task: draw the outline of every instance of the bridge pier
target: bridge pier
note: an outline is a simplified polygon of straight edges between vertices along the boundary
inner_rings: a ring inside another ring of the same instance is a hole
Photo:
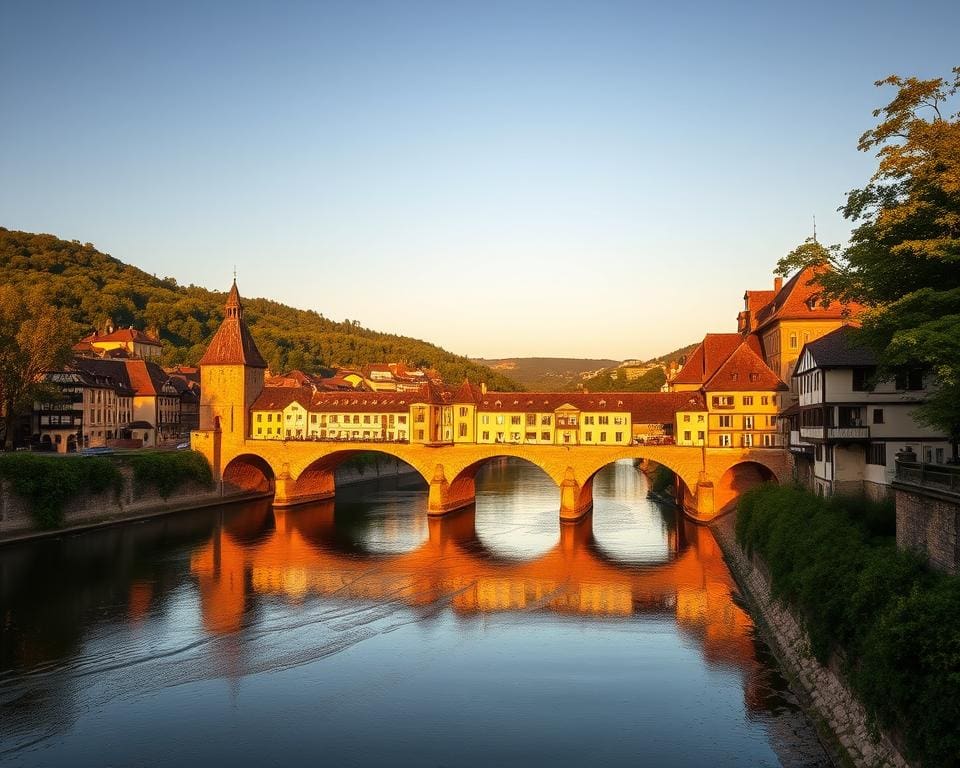
[[[579,521],[592,510],[593,505],[592,490],[592,478],[582,486],[577,482],[574,469],[568,466],[565,472],[565,477],[561,484],[560,517],[561,522],[568,523],[574,523]]]
[[[448,481],[442,464],[436,464],[434,475],[429,484],[428,507],[428,514],[432,516],[438,516],[473,505],[475,501],[475,485],[473,477],[463,474],[455,479],[452,484]]]
[[[287,464],[283,464],[281,472],[275,479],[275,493],[273,503],[274,507],[282,508],[330,499],[335,496],[335,479],[334,472],[330,470],[312,471],[298,479],[292,478]]]

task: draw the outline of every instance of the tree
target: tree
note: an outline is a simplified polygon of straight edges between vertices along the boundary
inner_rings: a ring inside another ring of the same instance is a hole
[[[64,313],[39,300],[35,295],[24,295],[10,286],[0,286],[0,402],[5,430],[4,449],[12,449],[16,419],[31,408],[35,397],[43,391],[42,377],[45,372],[62,367],[70,358],[74,327]]]
[[[879,87],[896,87],[897,93],[887,105],[873,112],[880,122],[861,136],[857,148],[865,152],[877,150],[878,167],[866,187],[852,190],[839,210],[855,225],[847,248],[826,247],[810,239],[779,261],[778,270],[783,274],[808,265],[827,265],[815,279],[823,288],[822,299],[855,300],[870,307],[863,320],[865,340],[878,352],[883,376],[914,368],[935,374],[938,389],[918,410],[918,419],[946,430],[956,445],[960,437],[960,112],[953,112],[960,89],[960,67],[955,67],[951,77],[924,80],[893,75],[875,83]]]

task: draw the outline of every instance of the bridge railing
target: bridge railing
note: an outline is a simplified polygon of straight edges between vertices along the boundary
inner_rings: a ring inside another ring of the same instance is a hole
[[[960,466],[932,464],[904,461],[896,459],[895,481],[903,483],[923,487],[960,496]]]

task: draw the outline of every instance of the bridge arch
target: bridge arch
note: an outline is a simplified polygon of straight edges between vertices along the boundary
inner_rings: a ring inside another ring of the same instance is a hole
[[[476,491],[476,478],[479,471],[493,462],[505,459],[520,460],[535,467],[556,483],[556,479],[547,468],[530,456],[526,455],[518,455],[511,452],[494,452],[476,460],[459,469],[451,480],[446,477],[443,466],[438,464],[431,483],[431,497],[441,495],[434,493],[434,487],[438,486],[442,491],[442,503],[436,508],[431,498],[431,511],[435,513],[443,513],[449,510],[469,505],[474,503]]]
[[[716,514],[732,511],[741,495],[752,488],[765,483],[778,482],[777,474],[770,468],[761,462],[748,460],[733,464],[722,474],[714,489],[714,502]]]
[[[264,458],[252,453],[236,455],[224,468],[222,475],[223,488],[225,493],[270,493],[275,491],[276,483],[276,475],[272,467]]]
[[[306,465],[295,477],[291,477],[291,483],[285,496],[293,503],[333,498],[336,490],[336,470],[345,462],[363,455],[385,456],[392,460],[399,462],[413,469],[425,482],[429,482],[429,478],[425,477],[422,469],[405,460],[403,456],[386,449],[378,447],[367,449],[352,448],[333,451],[315,459]],[[379,477],[377,468],[371,478]]]

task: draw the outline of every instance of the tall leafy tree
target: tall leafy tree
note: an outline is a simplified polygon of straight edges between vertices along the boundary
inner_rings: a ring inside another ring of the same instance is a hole
[[[9,450],[13,448],[14,428],[18,416],[31,409],[34,400],[43,390],[42,377],[45,372],[62,367],[70,358],[75,328],[63,312],[55,309],[35,295],[25,295],[8,285],[0,286],[0,409],[3,415],[4,437],[4,449]]]
[[[879,87],[894,87],[897,93],[887,105],[873,112],[879,123],[860,137],[858,150],[877,153],[878,167],[866,186],[849,192],[840,212],[855,225],[847,248],[825,247],[810,239],[782,259],[777,267],[782,274],[812,264],[830,266],[817,279],[824,289],[824,299],[856,300],[871,308],[864,319],[865,339],[879,352],[884,374],[917,367],[936,375],[938,389],[918,411],[919,419],[948,431],[956,447],[960,437],[960,113],[957,102],[960,91],[960,66],[948,77],[925,79],[892,75],[875,83]]]

